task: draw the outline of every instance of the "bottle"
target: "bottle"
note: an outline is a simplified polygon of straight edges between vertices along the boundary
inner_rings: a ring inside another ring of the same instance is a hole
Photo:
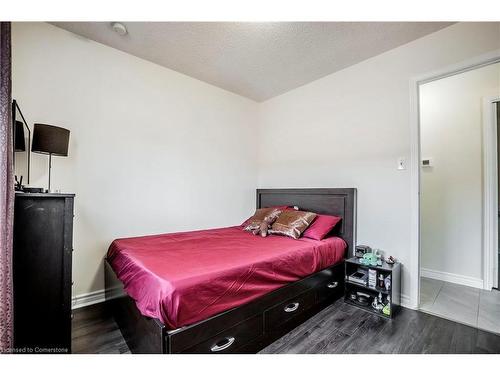
[[[382,310],[383,314],[390,316],[391,314],[391,303],[390,296],[388,296],[387,299],[387,303],[383,308]]]
[[[379,288],[382,288],[383,289],[385,285],[384,281],[384,277],[382,273],[380,273],[378,278],[379,280],[378,284]]]
[[[379,292],[378,297],[374,297],[374,303],[375,301],[374,307],[376,310],[380,312],[384,306],[382,302],[383,302],[383,297],[381,292]]]
[[[388,292],[391,288],[391,276],[389,275],[385,278],[384,283],[385,281],[385,288]]]

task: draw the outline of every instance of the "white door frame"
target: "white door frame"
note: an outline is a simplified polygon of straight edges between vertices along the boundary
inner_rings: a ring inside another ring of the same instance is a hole
[[[466,61],[446,67],[437,71],[432,72],[410,79],[410,140],[411,144],[410,167],[411,193],[411,207],[410,258],[411,264],[409,269],[411,282],[410,286],[411,294],[408,307],[418,309],[420,297],[420,162],[421,158],[420,153],[420,147],[419,88],[422,84],[433,81],[495,63],[500,61],[500,49]]]
[[[484,98],[483,103],[482,119],[483,143],[483,239],[483,289],[490,290],[494,287],[498,287],[498,190],[497,141],[497,122],[496,103],[500,101],[500,95],[492,97]]]

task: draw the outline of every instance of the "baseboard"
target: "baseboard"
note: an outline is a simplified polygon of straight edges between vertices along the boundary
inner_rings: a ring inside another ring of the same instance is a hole
[[[407,308],[415,310],[417,309],[417,307],[412,305],[411,302],[410,297],[404,294],[401,294],[400,298],[400,302],[401,306]]]
[[[477,278],[451,273],[423,268],[421,268],[420,273],[422,277],[424,277],[442,281],[458,284],[475,288],[483,289],[483,280]]]
[[[105,289],[96,291],[82,294],[72,297],[72,310],[87,306],[103,302],[105,301]]]
[[[105,301],[105,289],[87,293],[82,294],[72,297],[72,310],[87,306],[103,302]],[[409,296],[402,294],[401,297],[401,306],[412,309],[417,309],[417,307],[411,305]],[[424,277],[429,277],[428,275]]]
[[[105,289],[87,293],[82,294],[72,297],[72,310],[95,304],[101,303],[105,301]],[[403,307],[416,310],[418,308],[411,305],[409,296],[402,294],[400,303]],[[422,269],[422,276],[424,276]],[[428,276],[424,277],[432,278]]]

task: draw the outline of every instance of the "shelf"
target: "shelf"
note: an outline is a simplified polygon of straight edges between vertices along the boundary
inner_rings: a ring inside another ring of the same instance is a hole
[[[381,317],[392,320],[399,309],[400,302],[401,270],[401,264],[397,262],[391,265],[384,262],[381,266],[372,266],[361,264],[358,258],[355,257],[345,260],[345,274],[346,274],[344,286],[345,298],[344,297],[346,303]],[[384,277],[391,276],[391,287],[389,291],[384,288],[380,288],[377,286],[374,288],[348,280],[347,277],[353,273],[356,269],[369,270],[377,270],[377,276],[382,273]],[[352,292],[364,292],[375,298],[380,293],[382,294],[385,300],[390,297],[391,305],[391,315],[386,315],[372,308],[371,303],[367,306],[364,306],[350,299],[348,295]]]
[[[375,310],[370,306],[372,305],[365,306],[352,301],[348,298],[346,297],[344,300],[345,302],[349,304],[357,307],[364,310],[372,313],[376,315],[387,319],[391,319],[392,317],[393,311],[391,311],[391,315],[387,315]]]
[[[350,281],[346,279],[345,282],[347,284],[365,289],[373,292],[380,293],[388,295],[391,295],[391,290],[388,290],[377,287],[378,288],[371,288],[371,287],[360,284]]]
[[[381,266],[377,266],[365,265],[361,263],[360,264],[359,258],[354,257],[346,260],[346,264],[353,265],[366,269],[374,269],[385,272],[392,272],[395,268],[399,267],[399,263],[395,263],[391,265],[384,262],[383,262]]]

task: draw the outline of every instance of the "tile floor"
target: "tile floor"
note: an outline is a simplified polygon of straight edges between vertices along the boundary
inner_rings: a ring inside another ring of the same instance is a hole
[[[496,290],[488,291],[427,278],[421,277],[421,293],[420,310],[455,321],[495,333],[500,333],[500,291]]]

